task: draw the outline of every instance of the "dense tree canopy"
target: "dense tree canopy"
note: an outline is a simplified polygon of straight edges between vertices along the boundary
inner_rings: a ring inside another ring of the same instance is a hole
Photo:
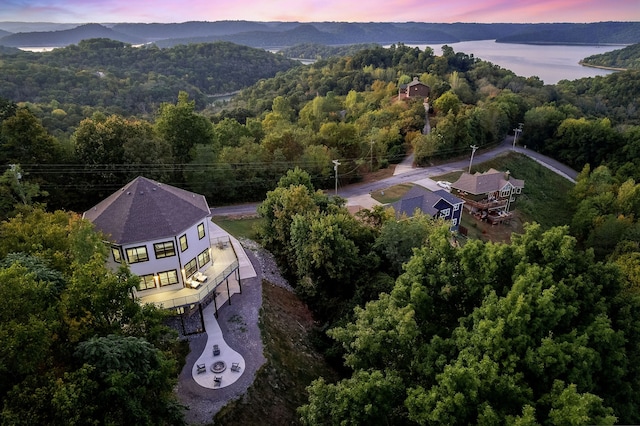
[[[311,386],[309,403],[299,410],[305,424],[355,424],[351,413],[359,413],[363,406],[376,407],[377,422],[389,424],[510,424],[514,423],[573,424],[593,424],[634,423],[638,421],[638,371],[634,364],[640,354],[633,312],[638,308],[638,294],[623,293],[625,282],[615,265],[595,262],[592,255],[577,248],[575,240],[561,227],[544,232],[535,224],[509,246],[476,242],[457,248],[451,246],[444,232],[433,232],[428,243],[416,252],[390,294],[381,294],[379,299],[357,309],[355,321],[330,332],[346,349],[345,362],[355,370],[353,376],[334,385],[319,380]],[[354,395],[341,399],[336,395]]]
[[[106,247],[89,223],[72,214],[60,211],[47,213],[40,209],[26,210],[0,225],[0,291],[4,306],[0,313],[0,399],[2,424],[173,424],[182,424],[182,414],[172,390],[178,370],[176,357],[178,346],[175,334],[162,325],[162,314],[154,309],[142,308],[131,298],[130,289],[139,280],[124,269],[114,272],[106,269]]]

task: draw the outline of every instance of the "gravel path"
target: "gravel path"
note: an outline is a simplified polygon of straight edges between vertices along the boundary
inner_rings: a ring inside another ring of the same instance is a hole
[[[254,381],[257,372],[266,361],[264,356],[260,330],[258,325],[260,309],[262,305],[262,278],[287,289],[292,290],[289,284],[281,277],[279,269],[271,255],[250,239],[241,241],[256,272],[256,277],[242,280],[242,294],[233,296],[230,304],[219,307],[218,322],[228,345],[241,354],[246,362],[242,376],[232,385],[219,389],[209,389],[199,386],[192,378],[192,366],[202,352],[207,342],[207,335],[203,333],[199,335],[189,336],[190,352],[186,359],[186,363],[179,376],[176,392],[181,403],[188,407],[185,416],[186,423],[194,425],[211,424],[214,415],[229,402],[242,397]],[[198,321],[197,314],[193,318]]]

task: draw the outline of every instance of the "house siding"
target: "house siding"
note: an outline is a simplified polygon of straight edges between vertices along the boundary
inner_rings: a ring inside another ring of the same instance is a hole
[[[149,259],[148,261],[129,264],[131,271],[138,276],[151,275],[156,275],[160,272],[172,270],[177,270],[179,283],[175,284],[162,286],[158,286],[152,289],[138,290],[138,292],[145,295],[150,295],[159,292],[178,289],[185,286],[187,277],[185,276],[184,269],[186,263],[195,258],[202,252],[210,249],[208,217],[195,223],[190,227],[177,235],[144,242],[128,244],[121,248],[124,254],[127,248],[146,246]],[[167,241],[172,241],[175,247],[176,255],[159,259],[156,259],[155,255],[154,244]],[[180,250],[179,237],[186,234],[187,238],[188,247],[184,252]],[[205,226],[205,237],[201,239],[198,238],[198,225],[204,222]],[[198,265],[198,270],[204,270],[214,260],[210,255],[211,261],[205,265]]]

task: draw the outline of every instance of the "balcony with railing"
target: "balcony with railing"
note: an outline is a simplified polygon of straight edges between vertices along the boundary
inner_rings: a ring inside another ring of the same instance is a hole
[[[142,296],[138,299],[140,304],[144,304],[151,303],[160,308],[169,309],[179,308],[194,305],[199,303],[213,293],[217,296],[220,293],[228,293],[229,298],[231,294],[228,284],[229,280],[237,282],[234,272],[239,270],[239,262],[235,250],[228,237],[222,237],[211,240],[211,253],[212,263],[207,269],[200,271],[206,277],[206,281],[200,283],[196,286],[189,286],[179,289],[156,293],[146,296]],[[227,286],[224,292],[216,289],[226,282]]]

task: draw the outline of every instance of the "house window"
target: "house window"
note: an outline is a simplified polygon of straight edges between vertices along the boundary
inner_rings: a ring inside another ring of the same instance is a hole
[[[197,270],[197,267],[196,258],[195,258],[191,260],[186,264],[185,265],[185,276],[188,278],[192,276]]]
[[[201,252],[198,256],[198,263],[200,267],[202,267],[206,264],[209,263],[210,259],[209,249],[205,249],[205,250]]]
[[[500,195],[502,197],[508,197],[510,194],[510,189],[508,188],[501,190]]]
[[[458,224],[458,220],[457,218],[453,218],[452,221],[452,226],[454,227]]]
[[[180,248],[183,253],[188,247],[187,237],[185,233],[184,235],[180,236],[179,239]]]
[[[172,241],[166,241],[168,242],[155,243],[154,246],[155,255],[156,259],[159,259],[174,256],[176,255],[174,244]]]
[[[459,210],[460,206],[460,204],[456,204],[453,206],[453,210],[454,212]]]
[[[156,286],[155,280],[153,274],[148,274],[150,275],[145,275],[140,277],[140,282],[138,286],[138,290],[145,290],[155,288]]]
[[[450,208],[442,210],[441,209],[439,216],[441,218],[446,218],[450,216],[451,210]]]
[[[198,238],[200,239],[204,238],[205,234],[205,230],[204,223],[200,223],[197,228],[198,234]]]
[[[515,189],[515,193],[518,194],[520,194],[522,189],[521,187],[516,187]]]
[[[168,270],[170,271],[166,271],[158,273],[158,279],[160,286],[165,286],[179,283],[178,279],[178,275],[176,270]]]
[[[122,262],[122,258],[120,248],[118,247],[111,247],[112,255],[115,262],[120,263]]]
[[[139,246],[141,247],[127,248],[126,253],[129,263],[133,263],[144,262],[149,260],[146,246]]]

